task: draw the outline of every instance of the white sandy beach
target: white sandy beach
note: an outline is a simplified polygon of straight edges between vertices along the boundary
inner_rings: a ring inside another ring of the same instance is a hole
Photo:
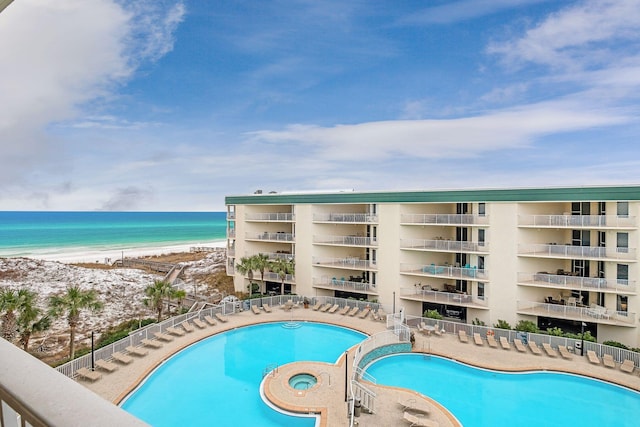
[[[206,242],[194,242],[176,245],[149,246],[133,247],[100,249],[92,248],[83,249],[81,248],[71,248],[67,250],[63,250],[35,252],[22,255],[20,257],[50,261],[56,261],[64,263],[111,263],[120,258],[132,258],[173,253],[189,252],[192,247],[226,247],[226,241],[221,240]]]

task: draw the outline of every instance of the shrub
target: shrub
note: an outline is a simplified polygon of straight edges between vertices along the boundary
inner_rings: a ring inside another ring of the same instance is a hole
[[[536,333],[539,331],[536,324],[531,321],[527,320],[519,320],[515,327],[515,331],[519,331],[532,333]]]
[[[560,336],[560,337],[564,335],[564,333],[561,328],[555,327],[551,328],[547,328],[547,330],[546,330],[549,335],[556,336]]]
[[[596,338],[591,335],[590,331],[586,331],[583,338],[581,338],[581,334],[579,333],[575,334],[571,333],[566,333],[565,332],[564,337],[568,338],[577,339],[584,339],[584,341],[595,342],[597,342]]]
[[[630,349],[627,346],[619,342],[615,341],[605,341],[601,344],[606,345],[621,348],[626,350]]]
[[[472,322],[473,325],[480,326],[486,326],[486,323],[483,321],[482,321],[476,317]]]
[[[494,328],[510,330],[512,329],[510,324],[506,321],[504,320],[498,319],[498,321],[495,325],[494,323]]]
[[[443,316],[436,310],[426,310],[423,315],[426,318],[430,318],[439,320],[443,318]]]

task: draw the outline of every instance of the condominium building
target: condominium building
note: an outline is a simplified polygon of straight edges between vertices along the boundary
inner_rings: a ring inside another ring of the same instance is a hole
[[[285,292],[308,296],[331,296],[379,302],[389,309],[419,316],[427,310],[436,310],[446,319],[469,323],[481,321],[490,326],[502,319],[513,326],[520,320],[532,320],[542,330],[557,327],[566,332],[589,331],[601,341],[614,340],[632,347],[640,347],[640,326],[637,314],[640,304],[637,294],[640,193],[640,186],[598,187],[384,192],[277,193],[227,196],[228,232],[228,274],[234,276],[235,290],[247,292],[250,279],[235,268],[241,258],[263,253],[274,259],[283,257],[295,259],[295,273],[285,276]],[[265,274],[266,292],[281,293],[281,278],[268,270]],[[254,272],[254,281],[260,281],[260,272]]]

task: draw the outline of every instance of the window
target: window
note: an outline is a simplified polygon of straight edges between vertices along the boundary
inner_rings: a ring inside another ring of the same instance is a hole
[[[617,298],[617,305],[616,310],[619,312],[627,312],[628,308],[628,296],[618,295]]]
[[[479,229],[478,232],[478,246],[484,246],[485,244],[485,230],[483,229]]]
[[[617,215],[621,217],[628,217],[629,215],[629,206],[628,202],[624,201],[626,202],[618,202],[617,205]]]
[[[598,214],[599,216],[603,216],[606,215],[606,202],[598,202]]]
[[[484,203],[479,203],[478,206],[478,215],[481,216],[485,216],[486,214],[486,204]]]
[[[626,264],[617,264],[617,283],[619,284],[628,285],[629,270],[629,266]]]
[[[621,232],[617,233],[617,252],[622,252],[627,253],[628,251],[628,233],[624,233]]]
[[[485,268],[485,257],[483,256],[478,256],[478,269],[480,270],[484,270]]]
[[[606,245],[606,233],[603,231],[598,231],[598,247],[605,247]]]
[[[485,299],[485,284],[483,283],[478,283],[478,299],[483,300]]]

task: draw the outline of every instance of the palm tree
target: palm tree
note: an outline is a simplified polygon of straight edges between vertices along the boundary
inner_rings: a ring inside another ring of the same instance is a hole
[[[255,257],[242,257],[239,262],[236,266],[237,271],[244,275],[246,274],[248,276],[250,284],[249,285],[249,296],[252,292],[253,272],[256,268],[255,263]]]
[[[181,307],[183,301],[186,297],[186,291],[182,289],[176,289],[172,287],[171,290],[169,298],[176,298],[178,301],[178,306]]]
[[[171,297],[172,288],[169,282],[162,280],[157,280],[152,284],[145,288],[145,295],[147,296],[144,300],[144,304],[149,307],[152,307],[158,314],[158,322],[161,322],[164,300]]]
[[[23,351],[28,351],[29,343],[31,337],[33,333],[45,331],[51,327],[51,319],[49,315],[43,314],[43,310],[35,305],[35,301],[37,297],[36,292],[26,291],[30,294],[25,297],[24,301],[20,308],[17,320],[19,335],[19,340],[23,347]]]
[[[259,291],[263,294],[266,293],[266,288],[264,279],[265,271],[268,267],[270,263],[269,256],[260,252],[259,254],[253,256],[253,264],[256,270],[260,271],[262,286],[264,290]]]
[[[19,309],[20,304],[18,292],[14,289],[9,288],[0,289],[0,313],[3,313],[1,319],[1,337],[12,343],[17,331],[17,320],[15,312]]]
[[[102,309],[103,304],[98,298],[97,292],[93,289],[89,290],[83,290],[78,286],[69,286],[64,294],[52,296],[49,300],[50,310],[51,317],[59,317],[66,314],[67,320],[70,330],[69,358],[73,360],[75,352],[75,332],[79,322],[82,310],[88,309],[94,312]]]
[[[284,295],[284,283],[287,275],[290,274],[292,275],[295,274],[295,261],[291,259],[283,258],[279,258],[271,262],[269,267],[271,271],[275,272],[281,280],[281,295]]]

